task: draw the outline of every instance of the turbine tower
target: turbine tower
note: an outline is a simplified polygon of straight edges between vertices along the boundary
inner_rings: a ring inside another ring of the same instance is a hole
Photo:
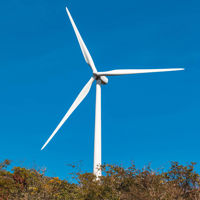
[[[65,115],[54,131],[48,139],[41,149],[42,151],[50,141],[69,117],[81,102],[82,102],[89,92],[94,81],[96,81],[96,96],[95,117],[95,127],[94,148],[94,157],[93,170],[94,176],[95,174],[97,178],[102,175],[101,174],[101,168],[100,170],[101,162],[101,87],[102,83],[103,85],[108,83],[108,78],[105,76],[116,76],[121,75],[136,74],[145,73],[162,72],[175,71],[184,70],[184,68],[179,68],[157,69],[130,69],[114,70],[110,71],[98,72],[96,68],[92,58],[79,32],[75,24],[69,11],[66,6],[66,10],[74,30],[80,46],[82,53],[87,64],[91,67],[93,74],[89,81],[87,83],[81,91],[78,96]]]

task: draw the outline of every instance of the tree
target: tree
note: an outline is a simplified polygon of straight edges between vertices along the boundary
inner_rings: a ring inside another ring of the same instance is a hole
[[[14,167],[10,172],[7,168],[10,164],[10,160],[6,160],[0,163],[0,200],[70,200],[146,200],[200,200],[200,178],[198,173],[196,173],[194,169],[195,163],[192,163],[186,166],[181,165],[176,162],[172,162],[169,169],[161,172],[152,170],[150,166],[147,167],[141,170],[136,168],[134,164],[127,168],[121,166],[108,164],[101,166],[103,174],[97,181],[96,178],[92,173],[73,172],[74,182],[69,182],[66,180],[61,180],[57,177],[49,177],[45,175],[45,170],[28,169],[21,167]]]

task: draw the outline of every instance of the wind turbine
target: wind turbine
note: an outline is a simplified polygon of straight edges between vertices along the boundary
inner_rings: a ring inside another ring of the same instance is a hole
[[[95,118],[95,124],[94,155],[93,172],[96,176],[97,178],[102,175],[101,174],[100,166],[101,164],[101,87],[102,83],[103,85],[108,83],[108,78],[105,76],[116,76],[121,75],[136,74],[145,73],[162,72],[175,71],[184,70],[184,68],[179,68],[157,69],[126,69],[107,71],[102,72],[98,72],[96,68],[92,58],[79,32],[77,28],[67,7],[66,6],[66,10],[74,30],[80,46],[83,55],[87,64],[91,67],[93,74],[93,75],[81,91],[78,96],[69,109],[61,121],[41,149],[42,151],[50,141],[69,117],[81,102],[82,102],[89,92],[94,81],[96,81],[96,97]]]

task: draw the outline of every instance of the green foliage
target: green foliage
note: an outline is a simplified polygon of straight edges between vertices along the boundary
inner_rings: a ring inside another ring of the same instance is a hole
[[[10,160],[4,160],[0,165],[0,200],[77,200],[200,200],[200,175],[194,171],[195,162],[187,166],[183,166],[176,162],[172,162],[170,168],[164,172],[157,172],[152,170],[149,166],[141,170],[137,169],[133,163],[129,168],[124,169],[122,166],[112,165],[103,165],[102,167],[103,175],[97,181],[93,173],[74,173],[73,176],[76,180],[77,184],[62,180],[56,177],[47,177],[45,174],[45,170],[28,169],[20,167],[13,167],[11,172],[6,169],[10,164]]]

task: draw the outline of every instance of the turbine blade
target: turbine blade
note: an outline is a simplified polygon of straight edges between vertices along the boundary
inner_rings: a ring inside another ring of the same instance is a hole
[[[80,46],[82,52],[86,62],[91,68],[93,72],[97,72],[97,71],[92,58],[82,38],[78,30],[72,17],[67,7],[66,6],[66,10],[72,25],[74,30]]]
[[[45,147],[50,141],[58,131],[65,122],[77,107],[83,100],[87,95],[89,92],[91,87],[94,80],[94,79],[92,76],[91,78],[81,91],[76,99],[68,111],[63,118],[54,131],[48,139],[41,149],[42,151]]]
[[[124,75],[133,74],[148,73],[161,72],[176,71],[184,70],[184,68],[171,68],[167,69],[130,69],[116,70],[101,72],[94,73],[97,75],[100,76],[111,76]]]

